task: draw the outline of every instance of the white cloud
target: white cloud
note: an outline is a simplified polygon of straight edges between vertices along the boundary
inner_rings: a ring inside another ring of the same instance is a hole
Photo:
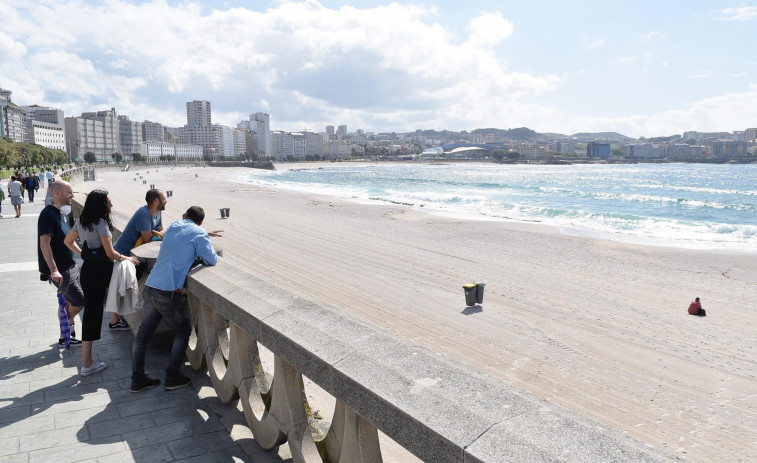
[[[719,19],[726,20],[749,20],[757,18],[757,7],[753,6],[744,6],[740,7],[734,8],[729,8],[721,10],[720,13],[723,16]]]
[[[515,26],[500,13],[481,13],[467,23],[466,37],[458,37],[445,26],[434,21],[438,14],[432,8],[394,3],[365,10],[349,6],[330,10],[314,0],[283,2],[260,13],[242,8],[213,11],[188,1],[172,5],[160,0],[138,4],[117,0],[91,6],[74,0],[57,2],[15,3],[4,8],[17,19],[11,35],[26,38],[15,44],[9,60],[19,78],[13,81],[48,100],[32,102],[64,107],[68,114],[115,106],[118,111],[135,119],[159,120],[172,126],[184,124],[184,103],[194,98],[213,101],[214,121],[234,126],[237,115],[263,110],[271,112],[272,120],[286,125],[314,119],[330,121],[349,116],[348,125],[363,124],[370,128],[399,130],[425,127],[441,117],[458,119],[461,128],[495,114],[512,112],[519,98],[554,90],[561,79],[555,75],[511,71],[494,48],[512,35]],[[54,40],[41,40],[48,31]],[[172,115],[159,119],[155,112]],[[390,123],[408,127],[389,127]]]
[[[717,74],[712,70],[705,70],[695,74],[693,74],[685,76],[686,79],[698,79],[714,77]]]
[[[651,31],[647,33],[640,36],[641,39],[645,41],[649,41],[662,38],[665,36],[663,33],[656,31]]]
[[[585,35],[581,39],[581,43],[582,47],[588,49],[592,50],[596,49],[605,48],[607,44],[605,38],[600,38],[592,39]]]

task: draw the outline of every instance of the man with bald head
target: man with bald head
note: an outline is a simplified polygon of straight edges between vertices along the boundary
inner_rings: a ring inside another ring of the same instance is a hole
[[[67,181],[57,180],[50,187],[52,199],[52,204],[48,205],[40,212],[38,220],[38,264],[41,280],[50,281],[68,302],[68,312],[71,325],[71,345],[80,345],[81,341],[74,338],[75,334],[73,323],[74,316],[84,308],[84,297],[79,281],[79,275],[72,253],[64,244],[64,239],[70,229],[68,215],[71,211],[71,201],[73,197],[72,187]],[[66,345],[61,334],[58,343],[60,347]]]

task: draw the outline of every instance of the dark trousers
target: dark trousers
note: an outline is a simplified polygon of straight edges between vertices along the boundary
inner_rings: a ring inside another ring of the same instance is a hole
[[[31,189],[27,189],[29,197],[30,202],[32,202],[34,201],[34,197],[35,191],[32,187]]]
[[[112,274],[113,263],[109,261],[101,264],[84,263],[81,269],[81,275],[80,279],[82,290],[84,294],[84,303],[82,335],[81,339],[84,341],[92,341],[100,339],[105,299]]]
[[[142,295],[144,302],[141,322],[133,344],[132,375],[132,381],[143,381],[145,377],[145,360],[146,348],[160,321],[164,319],[175,332],[171,354],[166,371],[166,377],[175,377],[179,375],[192,330],[191,312],[189,307],[187,295],[181,292],[171,292],[145,286]]]

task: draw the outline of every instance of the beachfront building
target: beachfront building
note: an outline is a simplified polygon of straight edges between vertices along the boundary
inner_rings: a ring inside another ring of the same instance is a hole
[[[187,126],[178,128],[178,137],[181,144],[194,145],[202,146],[204,156],[208,156],[214,159],[224,155],[224,135],[222,126],[218,125],[200,126]]]
[[[199,100],[195,100],[186,103],[187,117],[187,126],[208,126],[212,125],[211,110],[211,104],[209,101]]]
[[[0,97],[3,101],[2,105],[3,109],[3,117],[2,124],[4,127],[2,131],[4,136],[9,138],[15,142],[28,142],[26,123],[26,111],[21,107],[15,104],[11,100],[12,91],[0,89]]]
[[[597,142],[594,141],[587,143],[586,157],[591,157],[605,159],[609,159],[611,155],[611,147],[609,143],[603,142]]]
[[[48,148],[65,150],[65,135],[64,114],[62,110],[53,108],[43,107],[36,105],[22,107],[25,109],[27,138],[29,142]]]
[[[747,156],[747,143],[744,141],[717,141],[708,144],[712,157],[716,159],[739,159]]]
[[[249,115],[249,120],[241,121],[237,124],[237,128],[248,130],[254,134],[253,138],[255,143],[254,146],[254,154],[261,158],[268,157],[275,157],[273,146],[273,136],[270,127],[270,118],[268,114],[264,113],[255,113]],[[247,151],[250,151],[248,146]]]
[[[146,120],[142,123],[142,141],[147,142],[161,142],[165,141],[165,134],[163,125],[159,123]]]
[[[200,161],[203,157],[203,147],[199,145],[194,145],[174,144],[162,142],[144,142],[140,144],[140,151],[142,155],[148,158],[150,162],[155,162],[168,159],[183,162]]]
[[[84,154],[91,152],[96,156],[97,162],[113,162],[113,154],[121,150],[120,141],[120,124],[115,108],[104,111],[82,113],[80,117],[68,117],[64,118],[66,147],[72,160],[82,162]]]
[[[704,146],[700,145],[693,145],[678,143],[669,145],[668,144],[666,157],[671,160],[684,162],[689,161],[697,161],[704,158],[706,150]]]
[[[352,152],[352,144],[346,140],[331,140],[322,142],[323,156],[324,154],[328,160],[340,160],[349,157]]]
[[[322,159],[324,142],[321,135],[305,130],[292,132],[280,131],[274,131],[272,134],[273,157],[277,160],[307,160]]]
[[[131,153],[140,153],[140,146],[142,142],[142,131],[143,133],[142,123],[137,121],[131,121],[127,115],[120,115],[118,118],[119,125],[120,153],[126,157],[130,157]]]
[[[629,159],[660,159],[664,157],[665,153],[664,146],[658,144],[646,143],[637,143],[635,144],[629,144],[624,146],[624,158]]]

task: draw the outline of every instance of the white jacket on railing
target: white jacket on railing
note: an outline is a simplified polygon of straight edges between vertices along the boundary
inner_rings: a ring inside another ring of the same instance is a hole
[[[123,315],[135,312],[138,308],[139,290],[136,275],[136,269],[134,265],[131,261],[126,260],[113,263],[113,270],[104,310],[108,312],[114,312]]]

